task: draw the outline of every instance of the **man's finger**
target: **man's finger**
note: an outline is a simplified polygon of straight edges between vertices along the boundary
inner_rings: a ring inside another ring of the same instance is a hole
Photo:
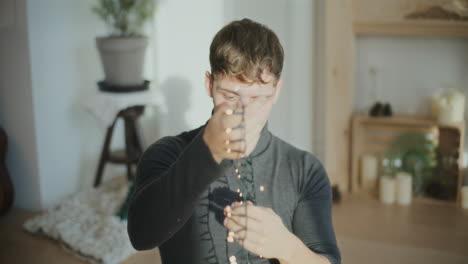
[[[239,240],[250,239],[255,242],[261,241],[259,240],[266,235],[262,228],[257,225],[253,223],[247,224],[247,227],[245,226],[244,219],[239,220],[231,216],[225,223],[225,227],[229,230],[228,235],[227,242],[233,242]]]
[[[264,233],[264,229],[262,223],[252,218],[241,216],[232,215],[228,220],[228,224],[226,227],[230,227],[234,228],[229,230],[234,231],[236,231],[241,228],[246,228],[250,231],[255,232],[262,234]]]
[[[224,125],[224,131],[226,135],[226,140],[230,140],[230,142],[238,141],[239,140],[244,139],[245,135],[245,128],[240,122],[238,123],[228,125]]]
[[[241,153],[241,154],[245,153],[245,141],[243,140],[233,140],[235,141],[226,140],[225,142],[226,146],[225,147],[230,150],[229,151],[228,153],[234,152],[235,153]]]
[[[220,119],[222,120],[221,123],[222,124],[224,128],[230,128],[233,130],[238,127],[243,126],[242,120],[242,116],[235,115],[231,115],[223,114],[222,118]],[[228,112],[233,109],[229,108],[224,111]]]
[[[261,244],[255,242],[254,236],[251,236],[243,240],[239,240],[238,243],[240,245],[247,250],[253,253],[260,256],[262,253],[262,249]]]
[[[232,215],[243,214],[245,209],[242,207],[246,207],[248,217],[252,218],[258,221],[262,221],[262,219],[266,219],[271,216],[266,207],[256,206],[252,204],[247,204],[247,206],[243,205],[236,206],[232,206]]]
[[[215,106],[214,109],[214,113],[218,113],[228,115],[236,115],[237,112],[242,111],[242,107],[239,102],[232,103],[224,102],[220,104]]]

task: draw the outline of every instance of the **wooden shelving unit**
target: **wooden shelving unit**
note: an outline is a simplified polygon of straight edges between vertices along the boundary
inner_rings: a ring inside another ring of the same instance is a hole
[[[378,156],[383,154],[388,148],[389,144],[393,141],[395,137],[403,133],[410,132],[418,132],[430,135],[432,136],[436,145],[448,155],[457,160],[456,166],[449,172],[457,178],[457,197],[455,201],[446,201],[427,198],[417,198],[414,202],[430,202],[440,204],[459,204],[461,198],[460,193],[462,182],[461,167],[463,148],[464,144],[465,122],[461,122],[450,125],[440,125],[435,120],[430,117],[422,116],[400,115],[388,118],[377,117],[372,117],[362,114],[355,114],[352,119],[351,144],[351,151],[350,155],[351,159],[350,169],[349,176],[350,174],[351,192],[356,193],[362,191],[360,177],[360,159],[364,153],[370,153]]]
[[[468,22],[427,19],[407,19],[406,16],[411,13],[431,6],[447,4],[453,0],[350,0],[330,1],[317,1],[317,35],[319,52],[317,56],[317,66],[316,77],[317,81],[314,105],[314,130],[317,140],[324,143],[318,147],[322,151],[321,156],[332,183],[338,185],[341,191],[351,191],[353,183],[349,174],[349,165],[354,159],[350,146],[352,145],[351,124],[353,117],[354,102],[355,98],[354,75],[356,43],[358,37],[368,35],[399,36],[464,37],[468,37]],[[433,124],[428,120],[427,125]]]
[[[414,36],[430,36],[453,37],[468,37],[468,21],[445,20],[439,19],[411,19],[406,16],[412,12],[424,10],[433,6],[440,6],[450,3],[452,0],[353,0],[353,29],[356,35],[391,35]]]

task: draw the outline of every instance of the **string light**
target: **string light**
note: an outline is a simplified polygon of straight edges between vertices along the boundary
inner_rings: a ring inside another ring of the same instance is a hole
[[[244,143],[244,150],[239,153],[240,159],[233,163],[234,171],[240,181],[239,182],[241,187],[236,189],[242,199],[239,203],[240,205],[244,206],[245,212],[245,218],[246,220],[244,230],[245,230],[244,234],[248,233],[247,232],[247,205],[248,205],[247,201],[250,201],[254,204],[256,204],[255,186],[254,181],[254,176],[252,164],[251,160],[247,158],[243,164],[242,160],[245,156],[247,147]],[[241,123],[238,128],[245,128],[245,109],[244,104],[241,103],[242,108],[242,112],[237,112],[230,109],[231,111],[227,110],[225,113],[229,115],[234,114],[238,114],[242,116]],[[234,242],[234,232],[229,231],[227,237],[227,241],[230,243]],[[233,255],[229,259],[230,264],[237,264],[237,258]],[[247,257],[247,262],[248,264],[252,263],[249,252],[245,250]],[[229,219],[231,216],[231,209],[228,205],[226,214]],[[231,128],[226,128],[225,130],[227,134],[231,133],[233,129]],[[259,189],[262,193],[265,189],[263,185]],[[230,144],[229,140],[225,140],[226,145]],[[229,147],[227,150],[229,153],[233,152]],[[239,99],[240,97],[239,91],[236,91]],[[245,143],[246,141],[244,132],[243,138]],[[241,238],[238,240],[242,240],[245,238]],[[262,256],[259,257],[263,258]]]
[[[234,241],[234,232],[230,231],[228,234],[227,240],[229,243],[233,243]]]

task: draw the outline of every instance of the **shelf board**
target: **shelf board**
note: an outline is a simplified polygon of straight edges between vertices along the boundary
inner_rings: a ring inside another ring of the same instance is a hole
[[[423,20],[420,19],[416,20],[406,20],[384,21],[354,21],[353,26],[354,32],[359,36],[371,35],[410,36],[427,36],[460,37],[464,37],[468,38],[468,22],[467,22],[436,20]]]
[[[453,124],[438,124],[436,120],[430,116],[416,115],[411,115],[397,114],[391,117],[372,117],[365,114],[355,114],[358,121],[365,124],[367,123],[371,124],[392,125],[399,125],[413,127],[411,126],[426,127],[439,127],[448,128],[461,129],[465,126],[465,122],[461,121]]]

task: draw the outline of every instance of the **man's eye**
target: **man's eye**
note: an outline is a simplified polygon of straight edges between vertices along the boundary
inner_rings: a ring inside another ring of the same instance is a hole
[[[230,100],[235,100],[236,98],[236,96],[228,95],[224,95],[225,99]]]

